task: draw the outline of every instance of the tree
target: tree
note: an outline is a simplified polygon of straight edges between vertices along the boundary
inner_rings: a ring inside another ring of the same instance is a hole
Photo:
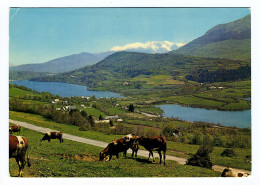
[[[134,108],[135,108],[133,104],[130,104],[128,108],[129,113],[130,112],[134,112]]]
[[[87,117],[87,113],[83,110],[80,112],[83,117],[86,118]]]
[[[89,115],[88,117],[91,127],[94,127],[95,126],[95,122],[93,117],[91,116],[93,115]]]
[[[214,145],[212,139],[207,136],[204,136],[202,145],[200,147],[196,153],[187,160],[186,164],[196,166],[202,167],[209,168],[211,169],[213,164],[211,163],[210,158],[210,152],[211,154],[214,148]]]

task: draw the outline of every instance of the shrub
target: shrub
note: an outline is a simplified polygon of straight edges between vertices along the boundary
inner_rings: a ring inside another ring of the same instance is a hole
[[[203,138],[203,136],[201,132],[199,132],[195,134],[192,140],[192,144],[194,144],[198,145],[202,144]]]
[[[208,136],[204,136],[203,143],[195,154],[189,158],[187,162],[185,163],[188,165],[190,165],[202,167],[211,169],[212,167],[212,162],[210,160],[210,153],[213,151],[214,147],[214,146],[211,139],[210,140]]]
[[[224,150],[221,155],[223,157],[231,157],[235,156],[235,154],[234,149],[230,148],[228,148]]]

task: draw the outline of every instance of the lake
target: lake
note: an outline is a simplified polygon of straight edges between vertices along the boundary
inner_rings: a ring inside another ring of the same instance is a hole
[[[86,86],[84,86],[73,84],[64,83],[56,82],[40,82],[24,80],[20,80],[22,81],[12,81],[8,82],[10,83],[18,85],[22,85],[31,89],[35,90],[39,92],[48,92],[52,94],[61,96],[62,97],[81,96],[86,96],[84,97],[90,96],[94,96],[98,98],[102,97],[106,97],[110,98],[112,97],[117,98],[115,97],[124,98],[120,94],[107,91],[92,91],[88,90]]]
[[[164,111],[163,116],[167,117],[171,117],[178,118],[181,120],[192,121],[190,122],[197,121],[202,121],[214,123],[220,123],[221,125],[228,126],[235,126],[241,128],[251,128],[251,110],[239,111],[228,111],[210,110],[199,108],[184,107],[179,105],[167,104],[165,105],[160,105],[156,106],[159,107]]]

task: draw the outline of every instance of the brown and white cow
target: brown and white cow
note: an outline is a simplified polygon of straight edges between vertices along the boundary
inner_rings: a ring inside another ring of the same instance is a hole
[[[108,160],[110,161],[113,155],[115,155],[118,159],[118,154],[121,152],[123,152],[124,157],[126,157],[127,150],[130,148],[134,148],[134,149],[132,153],[132,157],[134,155],[134,151],[135,152],[137,156],[137,152],[139,150],[135,148],[138,148],[138,146],[134,146],[133,144],[136,137],[135,135],[128,135],[126,136],[116,140],[114,140],[110,143],[108,145],[104,150],[100,152],[100,156],[99,160],[102,161],[108,156],[109,156]]]
[[[251,174],[240,171],[238,171],[234,169],[228,167],[224,169],[221,175],[221,177],[246,177],[251,176],[249,175]]]
[[[17,132],[19,136],[21,128],[21,126],[19,125],[14,125],[10,127],[9,128],[9,133],[12,134],[13,132]]]
[[[132,159],[134,156],[137,157],[137,153],[139,149],[138,143],[137,145],[135,142],[135,140],[139,137],[134,134],[129,134],[121,138],[126,139],[124,140],[128,143],[126,144],[129,144],[129,148],[133,149],[132,150]],[[125,158],[126,156],[127,149],[124,153]]]
[[[22,176],[22,170],[24,169],[26,162],[25,157],[27,152],[27,164],[29,168],[31,165],[29,161],[28,154],[28,142],[27,138],[26,138],[22,136],[17,136],[9,135],[9,159],[11,158],[15,158],[17,163],[19,167],[19,176]]]
[[[166,140],[164,136],[155,136],[151,137],[141,137],[136,139],[135,143],[144,146],[145,149],[149,151],[149,155],[148,160],[150,159],[150,155],[152,155],[153,159],[153,162],[155,162],[154,156],[153,155],[153,151],[158,151],[160,159],[160,163],[161,165],[162,156],[161,151],[163,151],[164,162],[164,166],[166,164],[165,160],[166,154],[167,145],[166,144]]]
[[[43,141],[48,140],[49,143],[51,140],[52,139],[59,139],[61,144],[62,141],[63,143],[63,138],[62,137],[63,133],[61,132],[47,132],[49,133],[45,133],[43,137],[40,141],[42,142]]]

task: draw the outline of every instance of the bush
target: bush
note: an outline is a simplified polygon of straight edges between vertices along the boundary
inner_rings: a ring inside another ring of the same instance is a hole
[[[195,134],[192,140],[192,144],[194,144],[198,145],[202,144],[203,138],[203,137],[202,133],[199,132]]]
[[[185,163],[188,165],[190,165],[202,167],[212,169],[212,162],[210,160],[210,153],[213,151],[214,147],[214,146],[211,139],[207,136],[204,136],[203,141],[203,143],[195,154],[189,158],[187,162]]]
[[[223,157],[231,157],[235,156],[235,154],[234,149],[230,148],[228,148],[224,150],[221,155]]]

